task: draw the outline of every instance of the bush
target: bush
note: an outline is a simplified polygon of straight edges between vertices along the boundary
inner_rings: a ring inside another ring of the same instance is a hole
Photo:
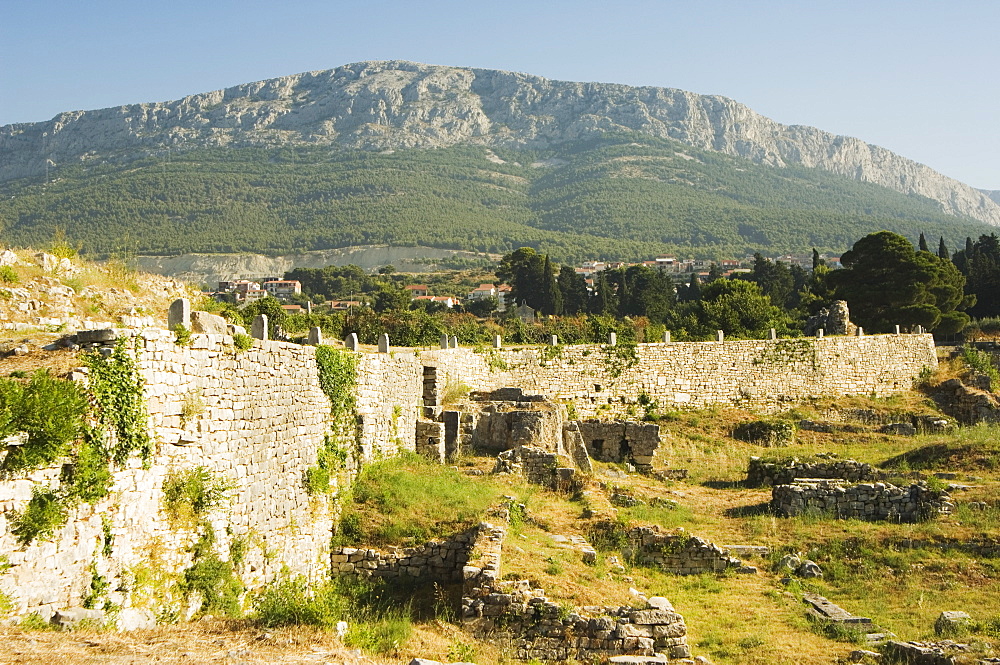
[[[38,370],[26,385],[12,379],[0,379],[0,437],[20,432],[25,433],[27,438],[22,445],[10,446],[0,468],[6,474],[18,471],[34,469],[52,463],[58,458],[69,453],[70,444],[82,434],[87,406],[86,400],[80,388],[74,383],[51,376],[47,370]]]
[[[235,333],[233,336],[234,347],[239,351],[246,351],[253,347],[253,337],[244,333]]]
[[[19,283],[19,277],[15,270],[10,265],[0,266],[0,282],[7,284]]]
[[[164,501],[164,509],[172,521],[182,523],[193,523],[203,514],[221,504],[230,485],[224,481],[216,479],[212,473],[203,467],[199,466],[189,470],[170,474],[164,483],[163,489]]]
[[[780,420],[762,420],[743,423],[735,427],[732,434],[734,438],[756,445],[768,447],[776,447],[790,445],[794,442],[795,434],[795,427],[792,422]]]
[[[12,518],[11,532],[16,538],[19,544],[26,545],[39,538],[45,539],[51,537],[66,521],[67,517],[65,509],[60,499],[55,492],[36,486],[32,490],[32,497],[24,510],[15,512]]]
[[[963,363],[972,370],[989,377],[992,391],[1000,388],[1000,374],[992,361],[992,356],[988,353],[979,350],[970,346],[964,346],[960,356]]]

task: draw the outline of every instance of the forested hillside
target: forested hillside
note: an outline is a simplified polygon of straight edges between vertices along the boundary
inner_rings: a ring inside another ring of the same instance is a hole
[[[793,166],[776,169],[718,153],[700,151],[675,141],[617,132],[537,151],[475,146],[374,152],[338,147],[206,148],[142,158],[125,164],[77,164],[52,169],[48,176],[0,184],[0,226],[5,244],[44,246],[60,230],[86,253],[97,256],[117,253],[170,255],[188,252],[284,252],[377,243],[455,248],[503,253],[521,245],[533,246],[562,262],[598,257],[631,260],[669,252],[706,256],[742,256],[759,250],[769,255],[818,249],[839,254],[864,234],[886,228],[914,238],[921,232],[955,246],[992,228],[974,220],[942,214],[937,203],[815,169]]]

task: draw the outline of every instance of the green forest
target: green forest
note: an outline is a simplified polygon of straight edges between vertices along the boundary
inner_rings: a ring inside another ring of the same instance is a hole
[[[796,167],[774,168],[660,139],[620,132],[535,151],[470,146],[377,153],[329,146],[269,148],[206,148],[59,166],[44,177],[0,183],[0,236],[6,245],[43,247],[60,232],[85,254],[95,258],[125,254],[173,255],[190,252],[253,252],[271,254],[369,244],[416,245],[504,253],[525,245],[564,263],[587,259],[640,260],[663,252],[712,258],[818,250],[838,254],[865,234],[885,229],[914,239],[919,231],[955,246],[990,229],[979,221],[942,214],[937,203],[814,169]]]

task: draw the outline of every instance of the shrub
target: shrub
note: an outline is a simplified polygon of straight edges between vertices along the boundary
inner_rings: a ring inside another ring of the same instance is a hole
[[[244,333],[235,333],[233,336],[233,344],[237,351],[246,351],[253,347],[253,337]]]
[[[970,346],[963,347],[960,357],[963,363],[972,370],[989,377],[991,384],[991,389],[997,389],[1000,385],[1000,373],[992,362],[992,358],[990,354],[979,350]]]
[[[795,432],[795,427],[792,422],[780,420],[762,420],[743,423],[735,427],[733,431],[733,437],[740,440],[753,444],[768,447],[774,447],[790,445],[794,442]]]
[[[188,593],[195,592],[199,593],[202,599],[201,614],[221,614],[232,617],[242,616],[240,598],[245,588],[241,580],[235,575],[232,562],[221,560],[212,549],[214,542],[214,532],[211,525],[203,525],[204,533],[194,547],[194,564],[184,572],[184,577],[180,585],[181,590]]]
[[[177,324],[171,329],[175,334],[175,344],[182,346],[190,346],[192,339],[192,331],[183,325],[181,324]]]
[[[7,284],[19,283],[19,277],[15,270],[10,265],[0,266],[0,282]]]
[[[38,370],[26,385],[7,379],[0,379],[0,437],[19,432],[25,433],[27,438],[21,446],[10,446],[0,468],[4,473],[33,469],[53,462],[59,457],[68,453],[70,444],[82,434],[87,403],[82,391],[75,383],[53,377],[45,370]]]
[[[11,519],[12,525],[10,531],[21,545],[28,545],[34,540],[40,538],[44,539],[52,536],[66,521],[67,517],[65,509],[60,499],[55,492],[36,486],[32,488],[32,497],[23,511],[15,512]]]

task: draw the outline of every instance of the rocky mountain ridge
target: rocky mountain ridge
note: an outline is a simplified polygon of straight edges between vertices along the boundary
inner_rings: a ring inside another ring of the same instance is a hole
[[[726,97],[695,94],[678,89],[556,81],[520,73],[429,65],[400,61],[354,63],[331,70],[309,72],[236,86],[170,102],[135,104],[100,110],[65,112],[46,122],[0,126],[0,181],[38,175],[49,165],[80,161],[124,158],[200,146],[328,144],[370,150],[443,147],[466,143],[516,147],[544,147],[608,131],[626,130],[675,139],[698,148],[721,152],[777,167],[792,163],[813,167],[938,201],[946,213],[966,216],[1000,226],[1000,204],[982,192],[878,146],[806,126],[782,125]]]

